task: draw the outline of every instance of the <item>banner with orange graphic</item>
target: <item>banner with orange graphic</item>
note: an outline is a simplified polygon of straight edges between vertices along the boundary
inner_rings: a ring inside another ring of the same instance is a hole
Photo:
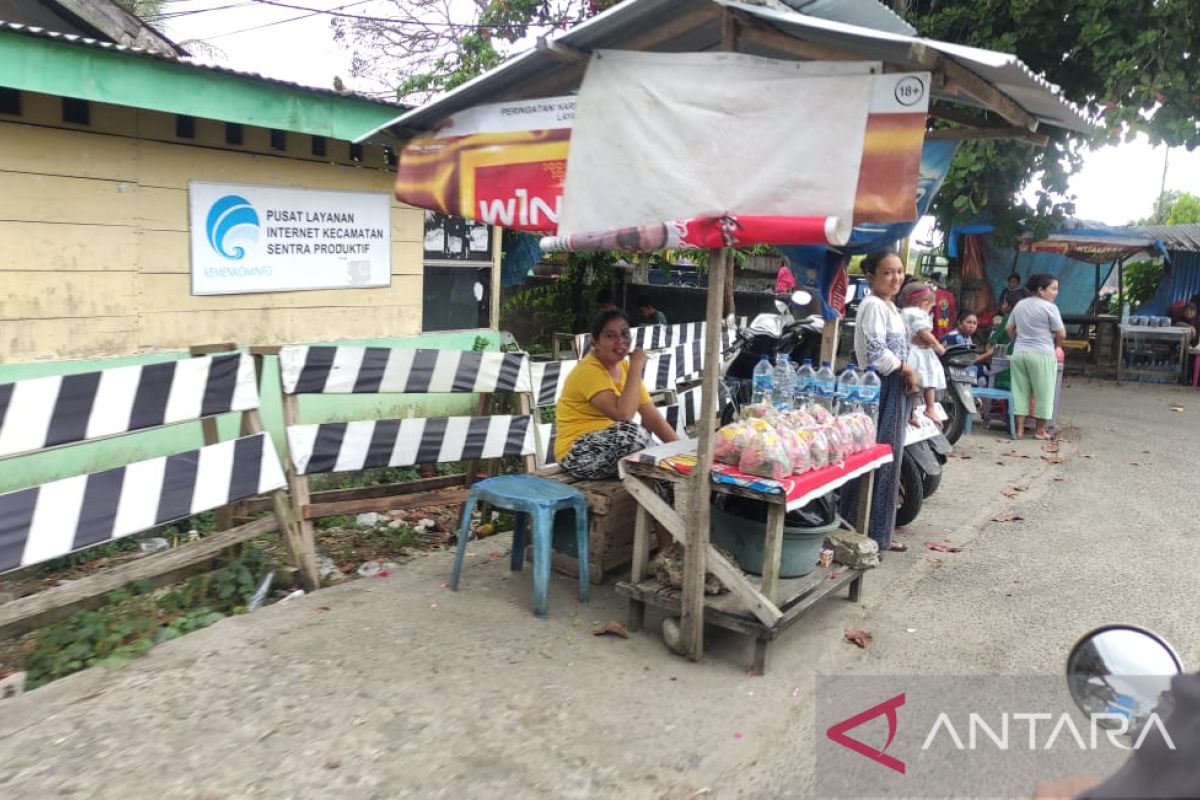
[[[780,62],[732,54],[653,54],[605,52],[593,58],[581,95],[475,106],[442,122],[434,132],[410,142],[400,153],[396,198],[412,205],[524,231],[557,234],[544,242],[545,249],[583,249],[663,241],[667,247],[712,247],[724,243],[845,243],[852,225],[916,219],[916,188],[928,101],[928,73],[881,73],[876,63]],[[597,96],[587,91],[595,73],[603,80],[605,67],[651,56],[650,69],[624,69],[600,83],[608,88]],[[682,64],[683,73],[671,70],[670,63]],[[722,170],[735,177],[713,179]]]

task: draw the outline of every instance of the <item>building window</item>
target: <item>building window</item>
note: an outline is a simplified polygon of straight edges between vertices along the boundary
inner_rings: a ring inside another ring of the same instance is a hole
[[[313,136],[311,144],[311,152],[313,156],[322,157],[326,157],[327,147],[325,137],[319,136]]]
[[[175,133],[178,138],[195,139],[195,118],[188,115],[176,115],[175,122]]]
[[[236,123],[226,123],[225,128],[225,142],[230,145],[242,145],[244,140],[243,125]]]
[[[425,215],[424,242],[424,273],[422,331],[431,331],[485,328],[490,326],[493,227],[489,225],[428,211]]]
[[[275,129],[270,130],[270,149],[278,151],[285,151],[287,147],[286,136],[286,132]]]
[[[21,94],[19,90],[8,88],[0,88],[0,113],[12,115],[21,115]]]
[[[351,143],[349,149],[350,159],[354,162],[361,162],[363,159],[363,145],[356,143]]]
[[[70,98],[63,98],[62,103],[62,118],[64,122],[73,124],[84,125],[90,124],[90,106],[88,101]]]

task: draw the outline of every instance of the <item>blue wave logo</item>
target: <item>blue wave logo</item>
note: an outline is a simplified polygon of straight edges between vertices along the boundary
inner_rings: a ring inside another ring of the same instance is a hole
[[[236,242],[253,243],[258,241],[258,233],[260,226],[259,216],[253,206],[243,197],[231,194],[220,198],[211,207],[206,220],[206,228],[207,238],[213,250],[225,258],[232,260],[240,260],[246,255],[245,248]]]

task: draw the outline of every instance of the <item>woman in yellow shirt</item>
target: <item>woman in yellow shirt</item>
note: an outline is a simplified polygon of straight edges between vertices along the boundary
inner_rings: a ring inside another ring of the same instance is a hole
[[[567,377],[562,395],[556,406],[556,432],[555,456],[563,469],[578,479],[602,479],[616,477],[619,459],[648,446],[651,432],[664,442],[676,441],[677,435],[651,401],[642,381],[642,374],[647,358],[643,350],[630,350],[632,340],[628,318],[620,309],[609,309],[598,314],[592,326],[592,348]],[[641,424],[633,421],[640,414]]]

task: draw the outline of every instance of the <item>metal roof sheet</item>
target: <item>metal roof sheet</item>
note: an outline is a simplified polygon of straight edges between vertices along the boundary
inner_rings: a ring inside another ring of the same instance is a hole
[[[53,40],[82,47],[112,51],[135,57],[167,62],[194,69],[214,72],[316,94],[356,99],[375,104],[404,110],[408,106],[362,94],[315,87],[268,77],[258,73],[239,70],[192,57],[178,57],[162,51],[133,46],[115,44],[77,35],[62,33],[43,28],[0,20],[0,30],[34,37]]]
[[[647,49],[666,52],[692,52],[718,50],[721,45],[720,6],[755,16],[760,22],[798,41],[837,48],[866,60],[880,60],[918,71],[925,69],[917,55],[932,49],[994,86],[1042,123],[1075,130],[1088,130],[1091,126],[1082,113],[1058,94],[1058,88],[1038,76],[1013,55],[916,37],[908,34],[875,29],[782,9],[779,1],[767,6],[727,0],[628,0],[550,39],[554,43],[587,53],[600,49]],[[483,103],[565,93],[579,84],[555,78],[572,72],[561,56],[546,49],[533,48],[424,105],[400,115],[386,127],[394,126],[415,131],[427,130],[450,114]],[[814,12],[832,14],[840,7],[832,2],[807,5]],[[781,57],[780,52],[758,46],[739,48],[754,54]],[[934,97],[970,104],[972,100],[942,93],[935,86]],[[363,139],[381,129],[364,134]]]
[[[1167,250],[1174,250],[1188,252],[1200,252],[1200,222],[1190,224],[1166,225],[1140,225],[1134,227],[1163,243]]]

